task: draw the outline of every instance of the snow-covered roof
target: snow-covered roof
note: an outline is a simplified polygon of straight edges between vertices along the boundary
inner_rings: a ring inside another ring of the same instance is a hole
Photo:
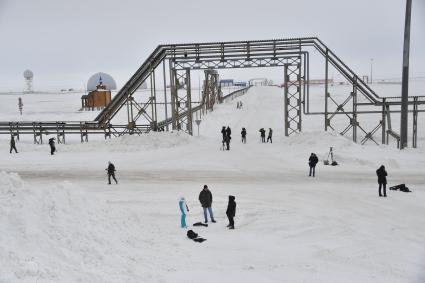
[[[107,91],[108,90],[113,90],[117,89],[115,80],[108,74],[102,72],[98,72],[90,77],[87,83],[87,90],[90,91],[96,90],[96,86],[100,84],[101,81],[104,86],[106,86]]]

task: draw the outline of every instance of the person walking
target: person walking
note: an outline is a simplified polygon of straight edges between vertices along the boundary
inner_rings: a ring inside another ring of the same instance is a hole
[[[203,208],[205,223],[208,223],[207,212],[208,211],[210,216],[211,222],[216,223],[213,216],[212,207],[211,209],[213,199],[212,194],[208,188],[208,186],[206,185],[204,185],[203,189],[200,193],[199,196],[199,200]]]
[[[267,139],[267,143],[268,143],[270,139],[270,143],[272,143],[272,137],[273,131],[270,127],[269,130]]]
[[[108,167],[104,170],[107,170],[108,178],[108,184],[111,184],[111,177],[113,178],[117,185],[118,183],[118,182],[115,176],[116,169],[115,168],[114,164],[110,161],[108,161]]]
[[[226,140],[225,138],[226,144],[226,149],[229,150],[230,150],[231,133],[231,130],[229,126],[226,129]]]
[[[234,229],[234,219],[236,211],[236,207],[235,196],[233,196],[229,195],[228,206],[226,212],[226,214],[229,220],[229,224],[226,226],[230,229]]]
[[[311,154],[309,158],[309,168],[310,166],[309,176],[311,176],[315,177],[315,168],[318,162],[318,158],[316,154],[315,153],[311,153]]]
[[[383,196],[386,197],[387,197],[386,193],[386,189],[387,179],[386,180],[387,173],[385,169],[384,165],[381,165],[379,169],[376,170],[376,173],[378,177],[379,191],[379,196],[382,197],[381,191],[381,187],[383,187]]]
[[[242,142],[242,143],[246,144],[246,137],[247,133],[245,128],[242,128],[241,134]]]
[[[261,142],[264,143],[265,143],[265,132],[264,128],[262,128],[259,130],[260,134]]]
[[[53,156],[56,151],[55,142],[55,138],[53,137],[54,138],[50,138],[48,143],[50,147],[51,156],[52,154]]]
[[[189,209],[187,205],[184,197],[181,197],[179,202],[179,206],[181,214],[181,228],[187,228],[186,219],[186,213],[189,212]]]
[[[13,149],[15,152],[15,153],[19,153],[18,152],[16,148],[16,143],[13,135],[11,136],[10,145],[10,153],[11,155]]]

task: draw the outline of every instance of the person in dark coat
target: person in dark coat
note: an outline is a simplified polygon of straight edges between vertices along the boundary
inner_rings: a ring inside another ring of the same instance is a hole
[[[199,196],[199,200],[203,208],[205,223],[209,222],[208,221],[207,214],[207,209],[208,211],[210,216],[211,222],[215,223],[216,222],[214,219],[211,206],[212,206],[212,203],[213,199],[212,194],[208,188],[208,186],[206,185],[204,185],[203,189],[200,193]]]
[[[269,130],[268,135],[267,142],[268,143],[270,139],[270,143],[272,143],[272,135],[273,131],[270,127]]]
[[[236,207],[235,196],[231,196],[230,194],[229,198],[228,205],[226,212],[226,214],[229,220],[229,225],[226,226],[230,229],[234,229],[234,219],[236,211]]]
[[[242,139],[242,143],[246,143],[246,137],[247,133],[245,128],[242,128],[241,135]]]
[[[226,130],[225,126],[223,126],[221,131],[222,135],[223,144],[225,142],[226,138]]]
[[[261,142],[264,143],[265,143],[265,132],[264,128],[262,128],[258,131],[260,132]]]
[[[230,150],[231,133],[231,130],[229,126],[228,126],[225,131],[226,132],[226,136],[225,140],[226,144],[226,149],[229,150]]]
[[[108,164],[108,168],[104,170],[107,170],[108,178],[108,184],[111,184],[111,177],[113,178],[117,185],[118,183],[118,182],[115,176],[115,174],[116,170],[114,165],[113,163],[109,161]]]
[[[15,150],[15,153],[19,153],[18,152],[16,148],[16,143],[14,137],[15,136],[11,136],[10,145],[10,153],[12,153],[12,150]]]
[[[386,193],[386,189],[387,179],[386,180],[387,173],[385,169],[384,165],[381,165],[379,169],[376,170],[376,173],[378,177],[379,190],[379,194],[380,198],[382,196],[381,191],[381,187],[383,187],[383,196],[386,197],[387,197]]]
[[[230,141],[231,137],[226,135],[225,142],[226,146],[226,150],[230,150]]]
[[[226,128],[226,136],[231,137],[231,130],[229,126]]]
[[[224,150],[225,149],[226,141],[226,130],[225,126],[223,126],[221,131],[222,135],[222,146],[221,150]]]
[[[317,158],[316,154],[312,153],[311,154],[309,158],[309,165],[310,169],[309,176],[311,176],[315,177],[315,168],[318,162],[318,156]]]
[[[55,143],[55,138],[50,138],[48,143],[49,143],[50,148],[51,152],[51,155],[54,155],[54,152],[56,152]]]

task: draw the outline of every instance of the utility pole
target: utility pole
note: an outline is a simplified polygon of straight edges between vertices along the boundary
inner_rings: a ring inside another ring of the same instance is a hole
[[[370,74],[370,84],[374,83],[373,82],[373,58],[371,58]]]
[[[410,34],[411,12],[412,0],[406,0],[406,7],[405,24],[404,37],[403,58],[402,81],[402,88],[401,111],[400,138],[400,149],[405,149],[408,145],[408,91],[409,69],[409,61],[410,39]]]

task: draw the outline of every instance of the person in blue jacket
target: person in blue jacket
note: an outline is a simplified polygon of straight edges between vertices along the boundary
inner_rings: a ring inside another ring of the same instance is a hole
[[[186,213],[189,212],[189,209],[185,201],[185,198],[183,197],[181,197],[179,202],[179,206],[181,213],[181,228],[187,228],[186,219]]]

